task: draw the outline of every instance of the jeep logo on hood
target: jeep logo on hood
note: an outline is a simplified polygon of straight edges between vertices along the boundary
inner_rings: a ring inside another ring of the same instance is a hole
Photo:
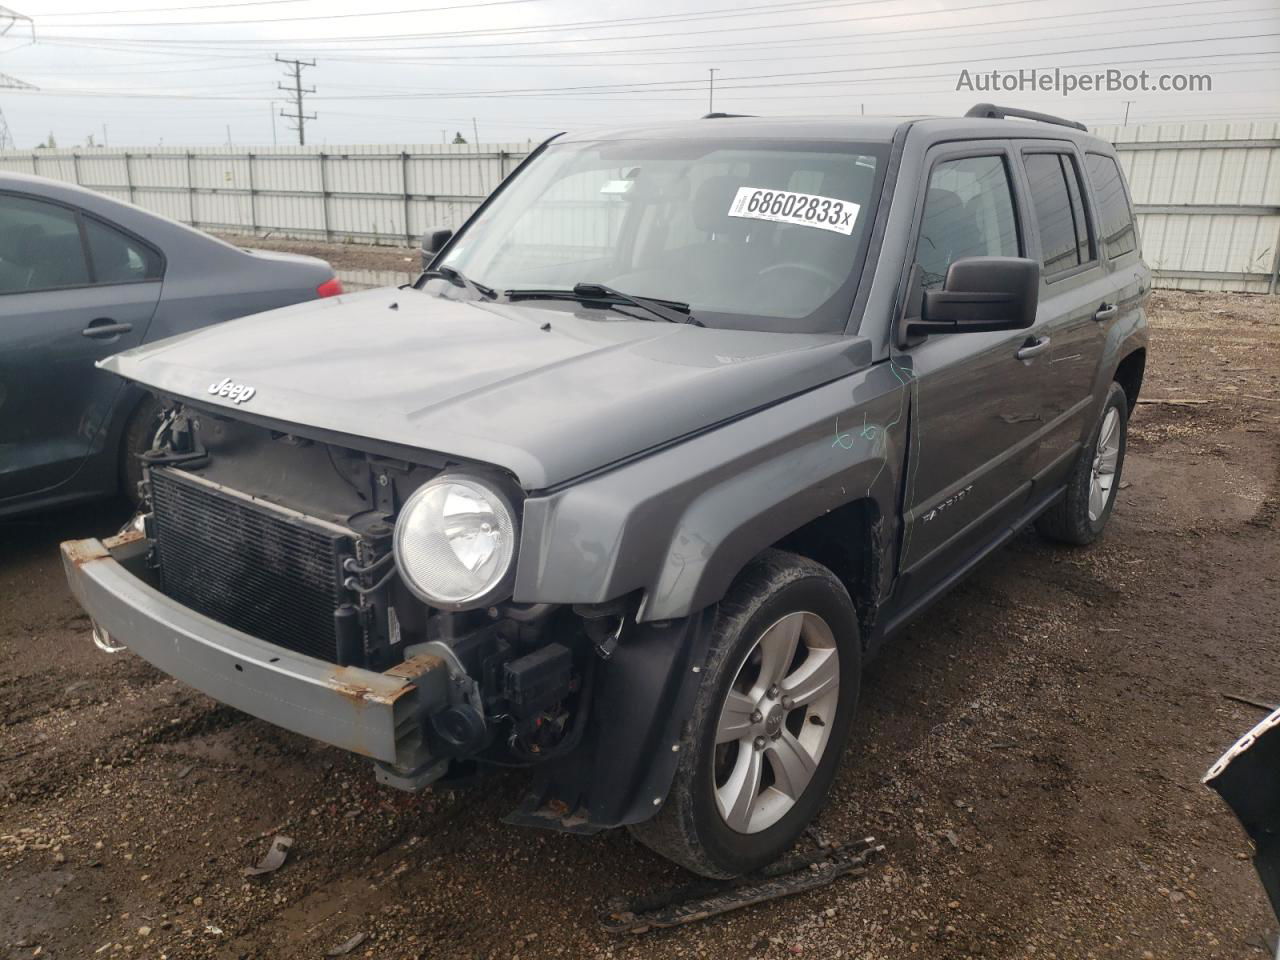
[[[212,384],[208,387],[208,393],[214,395],[228,399],[237,404],[243,404],[252,398],[256,391],[252,386],[234,383],[230,378],[226,378]]]

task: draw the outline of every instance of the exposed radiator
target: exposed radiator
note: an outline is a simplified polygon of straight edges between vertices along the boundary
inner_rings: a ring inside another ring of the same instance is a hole
[[[319,522],[220,489],[200,479],[168,467],[151,470],[155,542],[164,593],[187,606],[222,623],[282,647],[337,663],[337,643],[334,612],[343,599],[341,557],[352,553],[352,537]]]

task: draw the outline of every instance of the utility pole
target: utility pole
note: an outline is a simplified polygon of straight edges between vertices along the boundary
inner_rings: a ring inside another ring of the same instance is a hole
[[[477,145],[477,151],[479,142],[477,121],[475,117],[473,117],[473,143]]]
[[[292,87],[278,82],[278,89],[291,94],[294,100],[294,112],[288,113],[281,111],[281,116],[293,120],[297,131],[300,145],[305,145],[305,121],[317,119],[315,114],[306,115],[303,111],[303,99],[305,94],[312,94],[316,92],[314,87],[303,88],[301,81],[302,69],[316,66],[316,62],[282,58],[276,55],[275,61],[292,66],[288,73],[293,81]]]
[[[269,109],[271,120],[272,142],[274,147],[278,145],[276,126],[276,114],[275,101],[270,102]]]
[[[714,113],[714,74],[718,72],[718,68],[709,68],[709,92],[708,113]]]
[[[1136,102],[1132,100],[1121,101],[1125,104],[1125,110],[1124,115],[1123,126],[1127,127],[1130,111],[1130,107]]]
[[[0,37],[6,37],[19,23],[25,23],[31,32],[31,42],[35,42],[34,25],[30,17],[0,5]],[[0,109],[0,150],[17,148],[2,109]],[[0,72],[0,89],[37,90],[36,86]]]
[[[12,136],[10,129],[4,116],[2,108],[0,108],[0,150],[16,149],[16,144]],[[0,72],[0,89],[37,90],[35,86],[8,75]]]
[[[102,127],[103,147],[105,148],[109,146],[108,136],[107,129],[107,124],[103,122]]]

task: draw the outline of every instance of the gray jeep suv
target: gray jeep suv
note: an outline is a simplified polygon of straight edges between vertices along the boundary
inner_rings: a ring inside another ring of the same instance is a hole
[[[855,717],[862,666],[918,612],[1030,521],[1051,539],[1085,545],[1101,534],[1113,506],[1148,343],[1144,307],[1149,281],[1114,149],[1069,122],[980,104],[965,119],[722,119],[554,138],[540,146],[455,234],[434,234],[431,265],[416,284],[303,304],[132,350],[101,365],[159,394],[167,412],[145,464],[144,511],[122,536],[63,544],[66,573],[104,648],[127,647],[170,674],[256,717],[372,758],[380,781],[409,790],[488,766],[529,768],[532,787],[511,822],[584,833],[625,825],[645,844],[705,876],[741,875],[781,855],[822,806]]]

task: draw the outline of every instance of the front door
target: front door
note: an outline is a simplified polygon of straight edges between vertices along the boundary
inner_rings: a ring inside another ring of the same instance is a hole
[[[900,586],[903,602],[911,602],[1007,530],[1027,507],[1041,415],[1043,379],[1049,358],[1041,336],[1034,330],[936,335],[894,352],[893,363],[914,381]],[[927,165],[927,182],[914,256],[922,288],[941,287],[951,262],[973,256],[1026,256],[1013,182],[1013,158],[1004,142],[934,148]]]
[[[104,437],[110,413],[124,385],[120,378],[94,368],[95,361],[141,343],[160,296],[160,257],[141,242],[67,207],[18,194],[0,194],[0,501],[46,490],[67,481]]]

